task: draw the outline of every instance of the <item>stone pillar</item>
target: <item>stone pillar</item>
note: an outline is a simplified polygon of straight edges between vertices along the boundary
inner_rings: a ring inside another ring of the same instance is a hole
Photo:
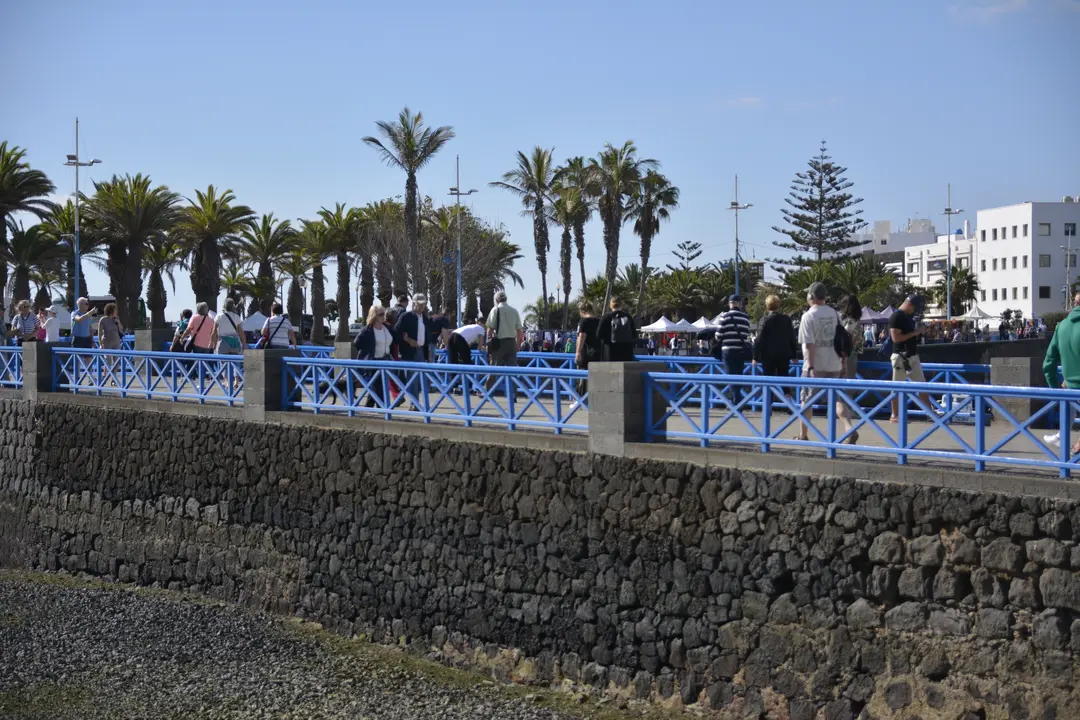
[[[626,443],[644,442],[646,424],[649,420],[645,415],[644,379],[643,374],[647,372],[667,372],[667,364],[662,362],[596,362],[589,366],[588,393],[589,446],[591,452],[624,457]],[[653,419],[662,417],[668,406],[659,393],[654,393],[652,400]]]
[[[275,349],[253,350],[249,349],[244,352],[244,364],[243,413],[246,420],[260,422],[265,421],[267,412],[275,412],[283,409],[283,358],[300,356],[300,351],[289,349]]]
[[[23,394],[25,399],[31,402],[37,402],[42,394],[53,392],[53,361],[51,348],[54,346],[69,347],[68,343],[27,342],[22,347],[22,360]]]
[[[1032,388],[1040,388],[1046,385],[1042,370],[1042,359],[1027,357],[993,357],[991,361],[990,385]],[[1002,397],[997,399],[1003,407],[1019,421],[1024,421],[1043,407],[1044,402],[1022,398]]]
[[[165,328],[160,329],[138,329],[134,331],[135,339],[135,350],[145,352],[159,352],[167,350],[165,343],[172,341],[175,333],[175,329]]]
[[[332,355],[333,359],[348,360],[354,359],[355,351],[352,342],[343,342],[335,341],[334,346],[334,350]]]

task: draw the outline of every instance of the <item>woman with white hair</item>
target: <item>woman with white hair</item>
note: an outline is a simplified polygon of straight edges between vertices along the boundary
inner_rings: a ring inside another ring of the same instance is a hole
[[[241,327],[241,319],[235,311],[236,302],[231,297],[225,300],[223,312],[219,313],[215,319],[211,339],[211,344],[217,354],[228,355],[241,355],[246,348],[246,342]]]
[[[181,339],[182,346],[189,352],[201,354],[209,354],[213,353],[212,337],[214,326],[214,321],[209,315],[209,307],[207,303],[201,301],[196,308],[196,315],[189,323]]]
[[[426,296],[418,293],[412,297],[412,309],[401,314],[394,329],[399,342],[400,353],[402,361],[421,362],[426,362],[428,358],[427,353],[427,330],[426,325],[429,321],[426,316],[427,304]]]

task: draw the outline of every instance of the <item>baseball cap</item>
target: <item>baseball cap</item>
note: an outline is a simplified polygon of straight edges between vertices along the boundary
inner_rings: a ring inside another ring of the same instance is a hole
[[[817,300],[824,300],[827,296],[827,289],[823,282],[814,282],[807,288],[807,297],[811,297]]]
[[[738,294],[733,294],[729,296],[728,301],[730,303],[738,303],[742,300]]]
[[[906,298],[906,301],[912,304],[914,308],[918,311],[922,310],[924,306],[924,300],[922,296],[917,293],[913,293]]]

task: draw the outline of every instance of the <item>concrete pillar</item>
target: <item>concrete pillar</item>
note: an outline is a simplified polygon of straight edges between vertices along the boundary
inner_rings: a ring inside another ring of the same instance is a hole
[[[332,356],[334,359],[349,360],[354,359],[355,349],[352,342],[342,342],[336,341],[334,344],[334,350]]]
[[[1042,370],[1042,358],[1020,357],[993,357],[991,361],[990,385],[1032,388],[1040,388],[1046,385]],[[1040,401],[1021,398],[1002,397],[997,399],[1003,407],[1019,421],[1024,421],[1043,407],[1044,403]]]
[[[134,331],[135,339],[135,350],[145,352],[159,352],[167,350],[165,343],[172,341],[175,333],[174,329],[166,328],[161,329],[138,329]]]
[[[282,359],[288,357],[300,357],[300,351],[289,349],[273,349],[253,350],[249,349],[244,352],[244,364],[243,413],[246,420],[260,422],[265,421],[267,412],[275,412],[283,409],[283,366]]]
[[[42,394],[53,392],[53,361],[51,348],[55,346],[64,347],[69,347],[68,343],[27,342],[22,347],[22,360],[23,394],[25,399],[31,402],[37,402]]]
[[[667,364],[662,362],[595,362],[589,366],[588,393],[589,444],[591,452],[625,457],[625,443],[644,442],[646,424],[650,419],[645,417],[644,372],[667,372]],[[652,418],[663,417],[668,405],[658,393],[654,393],[652,400]]]

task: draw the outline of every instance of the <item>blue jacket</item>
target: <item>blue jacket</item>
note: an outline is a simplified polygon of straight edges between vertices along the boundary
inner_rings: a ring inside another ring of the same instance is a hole
[[[370,360],[379,359],[374,357],[376,343],[375,330],[370,326],[365,326],[353,342],[356,353],[355,359],[362,360]],[[391,345],[398,344],[398,337],[394,329],[388,326],[384,326],[390,333],[393,339]]]
[[[415,341],[419,338],[418,323],[420,315],[414,311],[409,311],[401,315],[398,319],[394,330],[395,337],[398,343],[401,360],[415,362],[427,362],[426,352],[431,345],[427,343],[421,348],[414,348],[405,341],[405,335]],[[425,317],[424,321],[426,333],[431,320]]]

